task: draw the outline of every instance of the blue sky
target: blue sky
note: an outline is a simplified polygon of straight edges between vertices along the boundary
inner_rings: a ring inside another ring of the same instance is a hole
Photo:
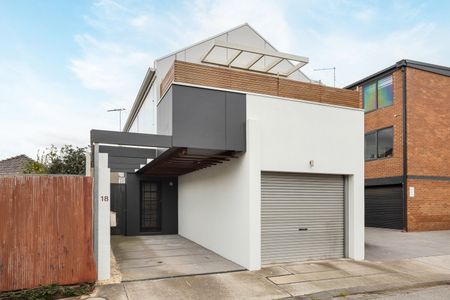
[[[326,1],[228,0],[214,1],[202,0],[180,1],[52,1],[0,0],[0,36],[2,41],[0,49],[0,159],[23,153],[34,158],[38,150],[53,144],[88,145],[90,128],[118,130],[118,115],[105,112],[109,108],[123,107],[129,110],[145,73],[155,58],[246,22],[251,25],[281,51],[309,57],[311,62],[302,70],[310,77],[332,85],[332,73],[314,72],[314,68],[337,67],[337,86],[343,86],[390,65],[403,58],[413,59],[450,66],[450,30],[450,1]]]

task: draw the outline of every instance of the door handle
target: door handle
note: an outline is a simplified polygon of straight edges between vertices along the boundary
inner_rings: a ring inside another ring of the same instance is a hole
[[[302,228],[298,228],[298,231],[306,231],[309,229],[305,227],[300,227]]]

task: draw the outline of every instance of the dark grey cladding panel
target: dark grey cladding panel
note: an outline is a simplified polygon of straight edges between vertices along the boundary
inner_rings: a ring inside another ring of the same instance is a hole
[[[136,164],[134,165],[146,164],[148,159],[144,158],[124,157],[122,157],[108,156],[108,163],[111,164],[116,164],[114,163],[123,164]]]
[[[173,138],[173,146],[188,147],[211,149],[225,149],[226,145],[226,131],[225,126],[226,122],[225,117],[226,101],[225,92],[181,86],[173,86]]]
[[[108,146],[100,145],[99,148],[99,152],[104,153],[108,153],[109,157],[123,157],[146,158],[155,158],[156,156],[156,150],[154,149],[136,148],[131,147],[115,146]]]
[[[245,151],[245,128],[246,110],[245,95],[243,94],[200,88],[175,85],[172,86],[173,124],[172,134],[174,147],[184,147],[227,150]]]
[[[93,129],[91,132],[91,144],[96,143],[110,144],[125,145],[133,146],[156,147],[172,147],[172,137],[167,135],[161,135],[147,134],[127,132],[111,131],[101,130],[97,130]]]
[[[120,172],[131,173],[135,172],[136,169],[132,168],[126,168],[120,167],[116,168],[114,167],[110,167],[110,171],[113,172]]]
[[[246,150],[246,95],[244,94],[235,93],[227,92],[226,95],[226,146],[227,150],[231,150],[244,151]]]
[[[173,91],[172,93],[172,86],[166,93],[157,106],[157,133],[163,135],[172,135],[172,118],[173,120],[172,113],[173,112],[172,105],[172,98]]]
[[[133,170],[140,169],[141,167],[141,164],[126,164],[125,162],[124,164],[118,163],[108,163],[108,167],[111,169],[117,170],[121,170],[117,172],[125,172],[129,170]],[[142,164],[143,165],[145,165],[145,163]]]

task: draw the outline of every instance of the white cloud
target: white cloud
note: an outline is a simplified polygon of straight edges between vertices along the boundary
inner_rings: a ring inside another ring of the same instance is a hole
[[[311,43],[307,50],[312,54],[310,58],[311,63],[305,68],[312,78],[324,80],[326,84],[332,85],[332,73],[318,73],[313,71],[314,68],[327,67],[337,67],[337,86],[344,86],[373,73],[387,67],[404,58],[431,62],[445,58],[440,56],[445,52],[445,48],[449,45],[434,46],[430,48],[436,38],[436,28],[434,24],[430,23],[420,23],[413,27],[399,30],[393,31],[385,35],[373,35],[365,39],[340,32],[329,32],[325,33],[311,32],[310,37]]]
[[[126,7],[111,0],[95,2],[92,15],[87,16],[86,20],[96,30],[88,34],[82,32],[74,38],[82,51],[81,55],[71,59],[69,67],[86,88],[105,93],[109,98],[105,105],[109,107],[126,107],[129,111],[147,68],[151,66],[155,58],[246,22],[251,24],[281,50],[290,48],[292,32],[286,19],[284,10],[285,6],[274,0],[256,1],[258,0],[242,1],[235,0],[221,1],[198,0],[193,2],[184,2],[180,11],[157,11],[153,8],[144,5],[130,6]]]
[[[445,39],[447,28],[434,19],[420,20],[425,4],[412,4],[398,0],[382,15],[375,5],[356,4],[345,1],[327,1],[225,0],[196,0],[160,5],[153,2],[137,2],[125,4],[111,0],[102,0],[94,3],[90,12],[85,18],[89,29],[76,35],[74,39],[80,50],[78,54],[70,53],[66,65],[76,77],[81,85],[74,91],[73,83],[43,76],[40,72],[22,61],[7,62],[0,60],[0,87],[2,143],[0,147],[0,158],[24,152],[34,157],[36,149],[54,143],[68,143],[84,145],[88,142],[90,128],[117,129],[117,115],[104,113],[106,109],[120,107],[130,109],[146,71],[155,58],[247,22],[281,51],[310,57],[310,63],[303,69],[312,79],[322,79],[327,84],[332,85],[332,72],[317,73],[312,69],[337,66],[337,86],[343,86],[390,65],[403,58],[415,59],[439,64],[450,65],[448,56],[450,41]]]
[[[89,130],[96,127],[107,126],[113,126],[112,121],[101,119],[97,117],[102,108],[94,103],[88,106],[80,104],[80,99],[68,89],[52,80],[44,78],[24,62],[12,61],[14,62],[0,62],[0,85],[2,109],[0,113],[2,135],[2,142],[0,148],[0,159],[24,153],[33,158],[36,156],[37,150],[45,148],[52,144],[58,145],[67,144],[72,144],[85,147],[89,142]]]
[[[354,15],[357,20],[364,22],[368,22],[373,20],[376,15],[375,9],[366,7],[366,8],[361,9],[356,11]]]
[[[432,23],[417,23],[410,26],[386,28],[377,33],[376,26],[379,16],[376,6],[351,3],[344,1],[325,4],[308,1],[297,2],[268,0],[225,0],[221,1],[203,0],[181,2],[177,11],[165,10],[159,11],[147,6],[124,7],[113,1],[102,1],[97,6],[95,25],[99,28],[108,28],[109,33],[119,30],[142,40],[153,41],[152,44],[136,42],[133,48],[129,47],[125,41],[112,42],[108,40],[90,36],[83,36],[79,38],[80,45],[87,44],[84,56],[73,60],[72,68],[87,87],[107,91],[112,95],[121,94],[120,99],[127,99],[130,106],[137,89],[136,82],[140,83],[146,67],[152,64],[150,60],[246,22],[251,25],[280,50],[310,57],[310,64],[303,69],[311,78],[322,79],[327,85],[332,85],[332,72],[317,73],[312,69],[337,66],[337,85],[341,86],[404,58],[410,58],[439,61],[440,47],[429,47],[436,39],[436,26]],[[412,18],[418,13],[416,8],[402,2],[395,2],[392,9],[399,18],[404,14]],[[340,19],[347,21],[346,17],[351,17],[358,22],[373,25],[367,33],[358,32],[355,22],[339,22]],[[302,22],[309,17],[312,23]],[[120,77],[121,84],[113,84]],[[292,14],[298,19],[293,21]],[[149,49],[155,50],[150,54]]]
[[[250,0],[246,1],[236,0],[219,1],[201,0],[190,2],[188,10],[190,14],[189,18],[194,21],[192,29],[185,34],[186,44],[188,45],[194,41],[206,38],[211,35],[216,34],[246,22],[251,25],[268,39],[276,47],[280,50],[287,50],[292,48],[292,42],[295,35],[287,20],[288,2],[269,0]]]
[[[83,85],[87,88],[100,91],[106,93],[110,98],[109,102],[113,105],[128,106],[133,97],[137,92],[140,83],[147,67],[151,65],[152,57],[149,53],[138,51],[130,47],[119,43],[100,41],[90,35],[85,34],[76,36],[77,42],[83,50],[83,57],[70,60],[70,68],[81,81]]]

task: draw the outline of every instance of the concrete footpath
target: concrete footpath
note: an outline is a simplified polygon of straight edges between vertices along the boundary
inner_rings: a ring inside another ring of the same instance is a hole
[[[344,299],[349,296],[363,295],[383,291],[392,291],[450,284],[450,255],[445,255],[384,262],[354,261],[345,259],[298,263],[292,263],[267,267],[255,272],[245,271],[205,275],[185,276],[162,279],[127,282],[97,287],[91,297],[100,297],[108,299],[231,299],[282,299],[286,298],[309,299],[330,299],[337,298]]]

